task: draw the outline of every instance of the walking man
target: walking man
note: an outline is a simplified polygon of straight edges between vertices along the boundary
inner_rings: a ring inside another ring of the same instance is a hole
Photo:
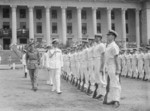
[[[58,47],[59,43],[58,39],[56,39],[52,41],[53,49],[50,50],[49,53],[51,64],[50,66],[52,74],[53,82],[52,92],[53,91],[55,91],[56,89],[57,94],[61,94],[62,92],[60,89],[60,84],[61,86],[60,80],[61,70],[63,66],[63,59],[62,52]]]
[[[34,43],[30,43],[29,45],[29,49],[26,56],[27,63],[27,67],[29,71],[29,74],[31,79],[32,89],[33,91],[37,91],[38,83],[37,84],[38,70],[38,66],[40,63],[40,58],[39,53],[35,48]]]

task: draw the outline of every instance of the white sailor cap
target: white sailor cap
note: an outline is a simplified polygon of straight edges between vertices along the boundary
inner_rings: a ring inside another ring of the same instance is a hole
[[[118,33],[117,32],[113,30],[109,30],[107,34],[108,35],[114,35],[115,37],[115,39],[118,35]]]

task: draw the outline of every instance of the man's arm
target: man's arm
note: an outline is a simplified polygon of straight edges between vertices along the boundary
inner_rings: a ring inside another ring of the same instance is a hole
[[[115,55],[114,59],[115,59],[116,71],[117,76],[119,73],[119,68],[118,59],[118,55]]]
[[[103,72],[104,70],[105,58],[105,56],[104,51],[101,55],[101,66],[100,71]]]

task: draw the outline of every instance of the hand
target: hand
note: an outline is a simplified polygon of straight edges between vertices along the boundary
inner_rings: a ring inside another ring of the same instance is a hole
[[[120,75],[120,71],[117,70],[116,73],[116,75]]]

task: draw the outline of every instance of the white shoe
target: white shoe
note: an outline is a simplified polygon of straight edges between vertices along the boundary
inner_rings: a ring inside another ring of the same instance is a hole
[[[57,94],[62,94],[62,91],[57,91]]]
[[[52,88],[52,92],[56,91],[56,89],[54,88]]]

